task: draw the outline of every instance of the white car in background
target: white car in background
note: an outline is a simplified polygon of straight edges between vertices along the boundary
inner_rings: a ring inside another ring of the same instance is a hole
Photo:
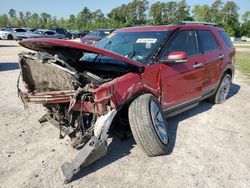
[[[26,36],[24,35],[28,32],[24,29],[20,28],[3,28],[0,32],[0,37],[1,39],[5,39],[9,40],[18,39],[19,37]]]
[[[241,41],[246,41],[244,42],[250,41],[250,38],[246,36],[242,36],[241,39]]]

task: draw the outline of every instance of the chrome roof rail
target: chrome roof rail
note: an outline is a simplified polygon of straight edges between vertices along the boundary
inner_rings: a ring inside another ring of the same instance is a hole
[[[220,26],[218,24],[209,22],[205,22],[191,21],[180,21],[182,22],[178,22],[178,24],[198,24],[207,25],[216,26]]]

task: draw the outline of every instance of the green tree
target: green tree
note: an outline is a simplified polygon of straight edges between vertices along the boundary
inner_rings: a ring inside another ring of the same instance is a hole
[[[97,11],[92,12],[92,18],[91,23],[92,23],[91,25],[95,27],[93,28],[103,28],[107,26],[106,23],[106,19],[104,13],[99,9],[95,10]]]
[[[239,31],[240,25],[239,18],[239,14],[238,12],[239,8],[235,2],[233,1],[227,1],[221,11],[222,13],[222,24],[230,36],[239,36],[240,34],[240,29]]]
[[[67,28],[70,29],[77,29],[76,26],[76,16],[72,14],[68,17],[70,18],[67,20]]]
[[[85,6],[82,12],[82,14],[83,26],[87,27],[89,23],[90,23],[92,18],[92,14],[90,10],[86,7]]]
[[[127,25],[132,25],[130,26],[136,25],[145,24],[147,20],[146,17],[146,11],[148,8],[148,4],[150,3],[146,0],[133,0],[132,2],[127,5],[127,12],[126,21]]]
[[[128,6],[124,4],[111,10],[110,13],[107,14],[108,18],[109,26],[115,28],[123,27],[126,26],[127,18],[127,16]]]
[[[27,11],[25,14],[24,19],[25,24],[28,28],[29,26],[31,14],[31,12]]]
[[[150,6],[149,15],[151,19],[151,23],[154,24],[163,24],[163,17],[164,11],[166,6],[165,3],[159,2],[159,1],[155,3]]]
[[[28,27],[35,28],[40,28],[39,20],[40,18],[38,14],[37,13],[33,13],[30,17],[30,21]]]
[[[242,20],[243,22],[241,26],[241,36],[246,36],[250,37],[250,11],[245,12],[242,16]]]
[[[177,5],[177,10],[175,16],[176,16],[176,20],[175,22],[183,21],[187,21],[192,20],[191,16],[190,15],[190,7],[186,2],[186,0],[181,0]]]
[[[44,12],[40,14],[40,20],[41,26],[42,28],[46,28],[50,26],[51,16],[50,14]]]
[[[11,18],[15,18],[16,16],[16,11],[14,9],[10,9],[8,13],[10,17]]]
[[[210,18],[211,22],[219,24],[222,24],[222,15],[223,17],[222,12],[223,4],[222,0],[215,0],[213,4],[211,5],[210,10]]]
[[[5,13],[4,15],[0,16],[0,27],[5,27],[9,25],[8,21],[8,17]]]
[[[197,21],[211,22],[210,8],[207,4],[203,5],[195,5],[192,11],[192,12],[194,15],[194,20]]]
[[[163,12],[163,23],[166,24],[172,24],[178,22],[176,15],[178,10],[177,11],[178,3],[174,1],[169,1],[171,2],[167,2],[165,6],[165,8]]]

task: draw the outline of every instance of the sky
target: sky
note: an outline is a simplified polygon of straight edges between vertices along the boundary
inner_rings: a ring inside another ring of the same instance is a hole
[[[123,4],[127,4],[133,0],[2,0],[0,8],[0,15],[5,14],[12,8],[18,12],[22,11],[23,12],[29,11],[32,13],[40,13],[45,12],[59,18],[63,17],[68,18],[70,14],[76,15],[82,10],[84,6],[88,7],[92,11],[97,9],[101,9],[103,13],[107,14],[109,12],[114,8]],[[233,0],[240,8],[239,12],[241,16],[245,11],[250,11],[250,0]],[[192,7],[197,4],[201,5],[206,4],[211,5],[214,0],[187,0],[187,3]],[[148,0],[151,4],[159,1],[163,2],[167,2],[167,0]]]

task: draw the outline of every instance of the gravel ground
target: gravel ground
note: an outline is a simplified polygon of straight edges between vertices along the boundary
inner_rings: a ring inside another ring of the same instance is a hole
[[[250,93],[249,81],[237,71],[230,93],[229,99],[223,105],[213,105],[204,101],[195,108],[168,120],[173,148],[169,153],[163,156],[151,158],[146,157],[134,142],[133,138],[123,141],[116,138],[110,140],[108,153],[105,157],[81,171],[72,183],[65,185],[63,183],[64,178],[60,169],[61,164],[65,161],[73,159],[77,152],[69,146],[69,139],[59,140],[59,131],[48,123],[41,126],[37,121],[45,111],[41,106],[31,105],[28,110],[24,110],[23,106],[17,96],[16,87],[16,82],[19,72],[17,61],[17,54],[23,50],[15,41],[0,41],[0,110],[0,188],[24,187],[130,187],[250,187],[250,105],[249,101]]]

